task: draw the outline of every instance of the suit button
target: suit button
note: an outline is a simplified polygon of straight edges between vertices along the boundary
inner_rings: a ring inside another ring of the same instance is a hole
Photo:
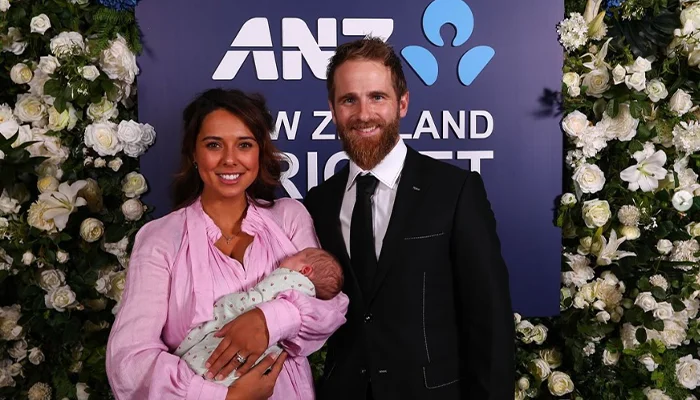
[[[364,369],[361,369],[360,373],[361,375],[365,375],[366,373],[366,369],[362,368]]]
[[[371,322],[372,318],[372,314],[370,313],[366,313],[368,314],[365,314],[364,318],[364,322],[366,323]]]

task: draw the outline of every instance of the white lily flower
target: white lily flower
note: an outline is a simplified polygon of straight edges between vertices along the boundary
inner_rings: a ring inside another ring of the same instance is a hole
[[[66,226],[69,216],[76,208],[87,204],[86,200],[82,197],[78,197],[78,192],[87,185],[87,181],[83,180],[79,180],[70,185],[66,181],[60,184],[57,191],[43,193],[39,195],[39,200],[45,202],[47,210],[44,213],[44,219],[48,221],[53,220],[56,227],[59,231],[63,230]]]
[[[611,230],[609,241],[603,236],[599,237],[602,243],[600,252],[597,256],[596,264],[600,266],[610,265],[614,261],[630,256],[636,256],[636,252],[618,251],[619,246],[627,239],[624,236],[618,239],[615,229]]]
[[[662,167],[668,158],[662,149],[651,155],[649,155],[642,151],[635,152],[633,156],[637,161],[636,165],[627,168],[620,173],[621,179],[629,183],[628,187],[632,192],[640,189],[644,192],[649,192],[658,188],[658,181],[664,179],[668,171]]]
[[[612,69],[610,65],[604,61],[607,55],[609,44],[612,39],[613,38],[609,38],[601,47],[597,54],[589,53],[584,54],[581,58],[588,56],[591,58],[591,61],[582,64],[591,70],[595,70],[604,66],[608,69]]]

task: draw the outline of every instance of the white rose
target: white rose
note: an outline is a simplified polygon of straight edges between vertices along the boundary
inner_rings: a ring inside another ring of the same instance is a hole
[[[124,120],[119,123],[117,131],[117,135],[120,141],[121,141],[125,144],[139,144],[142,134],[142,130],[140,124],[132,120],[128,121]]]
[[[575,195],[571,193],[565,193],[561,198],[561,205],[564,206],[571,206],[575,205],[577,201]]]
[[[88,400],[89,396],[89,392],[88,394],[87,390],[89,387],[84,383],[80,382],[76,384],[76,392],[77,400]]]
[[[644,73],[649,71],[652,69],[652,65],[651,61],[650,61],[645,58],[641,57],[637,57],[633,65],[627,67],[628,73]]]
[[[581,90],[580,86],[572,86],[567,89],[567,93],[572,97],[577,97],[580,95],[581,91]]]
[[[40,278],[40,287],[46,291],[49,292],[60,287],[65,284],[65,275],[62,271],[55,269],[48,269],[41,272]]]
[[[572,178],[583,193],[596,193],[602,189],[606,181],[602,170],[595,164],[582,163],[575,171]]]
[[[43,362],[45,358],[43,352],[37,347],[33,347],[29,352],[28,360],[29,360],[31,364],[38,365],[42,362]]]
[[[620,353],[618,352],[611,352],[606,349],[605,349],[603,353],[603,361],[604,365],[611,366],[617,364],[620,358]]]
[[[27,266],[32,264],[32,263],[35,259],[35,257],[31,251],[26,251],[23,255],[22,259],[22,263]]]
[[[107,166],[111,169],[116,172],[120,169],[123,163],[123,162],[120,157],[119,159],[118,157],[108,162]]]
[[[604,128],[606,138],[611,139],[617,139],[621,141],[628,141],[635,137],[637,132],[637,128],[639,124],[639,120],[632,117],[630,110],[629,104],[625,103],[620,104],[618,114],[614,119],[610,117],[607,112],[604,112],[601,124]]]
[[[549,376],[548,381],[548,388],[551,394],[555,396],[562,396],[572,392],[574,389],[574,384],[571,379],[565,372],[555,371]]]
[[[58,190],[59,183],[58,179],[52,176],[46,176],[41,178],[37,182],[37,187],[40,193],[51,192]]]
[[[514,399],[517,400],[525,400],[526,398],[526,393],[523,391],[516,389],[515,390],[514,395]],[[13,383],[14,385],[14,382]]]
[[[74,306],[76,303],[76,297],[75,293],[71,290],[69,286],[65,285],[55,289],[45,295],[45,304],[47,308],[52,308],[62,313],[67,308]]]
[[[0,104],[0,133],[4,138],[8,139],[18,132],[19,125],[15,119],[13,113],[12,109],[6,104]]]
[[[122,190],[127,198],[136,198],[142,194],[144,194],[148,189],[147,183],[145,178],[142,174],[135,172],[131,172],[126,175],[122,181]]]
[[[58,263],[62,264],[66,263],[69,259],[69,255],[67,252],[60,250],[59,250],[56,255]]]
[[[574,72],[568,72],[563,75],[563,79],[562,80],[565,85],[570,88],[571,87],[579,87],[580,85],[581,79],[578,73]]]
[[[624,237],[628,240],[633,240],[637,239],[641,236],[641,232],[639,228],[635,226],[622,226],[619,231],[620,235]]]
[[[529,370],[532,374],[534,376],[541,381],[543,381],[550,375],[551,371],[549,364],[545,360],[539,359],[535,359],[530,362],[529,366]]]
[[[53,74],[58,67],[60,67],[60,64],[57,58],[54,56],[48,55],[50,56],[41,56],[38,66],[39,69],[46,74]]]
[[[700,306],[700,300],[696,299],[686,299],[682,301],[684,304],[686,308],[683,312],[687,312],[687,315],[689,319],[695,319],[697,316]]]
[[[116,132],[117,124],[110,122],[98,122],[87,126],[84,139],[86,146],[90,147],[94,150],[101,156],[112,156],[114,155],[123,149],[123,145],[118,139]]]
[[[590,125],[591,125],[586,116],[586,115],[577,110],[565,116],[562,122],[562,129],[571,137],[578,137],[582,135]]]
[[[147,123],[143,124],[140,124],[141,128],[141,139],[139,143],[142,147],[146,148],[152,145],[155,141],[156,133],[154,127]]]
[[[94,166],[97,168],[102,168],[106,166],[106,161],[102,158],[98,157],[94,162]]]
[[[646,92],[649,98],[653,102],[657,102],[662,99],[666,98],[668,96],[668,92],[663,82],[657,79],[653,79],[647,84]]]
[[[9,0],[0,0],[0,11],[2,12],[6,12],[11,6]],[[4,387],[1,385],[0,383],[0,387]]]
[[[15,27],[10,27],[7,34],[4,39],[3,51],[7,51],[11,52],[16,55],[21,55],[25,50],[27,46],[27,42],[23,40],[24,38],[21,33],[19,29]]]
[[[654,310],[657,306],[657,302],[653,296],[650,292],[640,292],[637,297],[634,304],[640,307],[646,312]]]
[[[549,364],[550,368],[554,369],[559,367],[562,363],[562,356],[561,352],[554,348],[549,349],[541,350],[538,353],[541,359],[545,360]]]
[[[104,231],[104,224],[100,220],[93,218],[87,218],[81,223],[80,230],[80,234],[83,239],[87,242],[91,243],[97,241],[103,235]]]
[[[109,275],[110,283],[109,282],[110,289],[107,295],[108,297],[118,302],[122,301],[121,300],[125,285],[126,277],[126,271],[122,270],[122,271],[115,273]]]
[[[81,34],[77,32],[62,32],[50,40],[50,49],[52,54],[60,58],[76,53],[81,53],[85,51],[85,46],[83,38]]]
[[[664,330],[659,333],[660,338],[663,343],[666,347],[670,349],[674,349],[683,344],[686,339],[687,335],[687,324],[682,321],[678,321],[670,319],[666,319],[668,320],[663,320],[664,324]]]
[[[586,87],[586,94],[593,97],[602,97],[602,94],[610,88],[609,79],[609,75],[608,71],[606,67],[602,67],[591,71],[584,75],[582,85]]]
[[[541,324],[537,324],[534,328],[531,334],[532,339],[536,344],[541,345],[546,340],[547,336],[548,328]]]
[[[49,108],[48,112],[49,116],[48,125],[48,129],[57,132],[66,129],[70,130],[74,128],[77,121],[77,115],[76,111],[72,105],[68,103],[66,108],[63,112],[59,113],[53,106]]]
[[[21,94],[17,96],[14,113],[21,122],[30,122],[37,125],[37,126],[42,125],[42,121],[46,116],[46,107],[39,97],[29,94]]]
[[[7,369],[11,376],[14,377],[23,374],[22,365],[22,364],[17,362],[7,367]],[[2,383],[1,385],[0,383],[0,387],[3,387]]]
[[[691,96],[687,93],[681,89],[678,89],[670,99],[669,104],[670,110],[674,112],[679,116],[686,114],[692,108],[693,104]]]
[[[90,119],[96,122],[100,122],[109,120],[118,117],[118,110],[113,102],[109,101],[105,96],[99,103],[91,103],[87,110],[87,114]]]
[[[143,204],[137,199],[129,199],[122,204],[121,208],[122,212],[127,220],[134,221],[139,220],[142,216],[144,211],[143,208]]]
[[[640,357],[639,357],[638,361],[645,366],[645,367],[649,372],[653,372],[658,366],[658,365],[654,360],[652,356],[648,354],[645,355]]]
[[[659,253],[663,255],[669,254],[673,248],[673,245],[671,241],[666,239],[660,239],[657,243],[656,248]]]
[[[27,354],[27,342],[23,339],[15,342],[13,346],[8,350],[8,354],[13,358],[19,361],[23,360]]]
[[[685,8],[680,15],[680,21],[684,26],[688,21],[692,22],[695,27],[700,27],[700,5],[695,3],[691,3],[693,4],[689,7]]]
[[[611,315],[606,311],[602,310],[604,311],[599,311],[596,315],[596,320],[602,323],[606,323],[611,320]]]
[[[625,68],[619,64],[612,70],[613,80],[613,81],[615,85],[625,82],[626,72]]]
[[[524,391],[530,388],[530,382],[528,378],[524,376],[518,380],[517,385],[520,390]]]
[[[640,72],[634,72],[634,73],[625,77],[625,82],[626,86],[630,89],[634,89],[638,91],[643,91],[646,87],[646,78],[644,73]]]
[[[33,75],[32,71],[26,64],[22,63],[16,63],[12,68],[10,72],[10,76],[12,81],[17,84],[25,84],[32,80]]]
[[[109,276],[105,276],[100,278],[95,282],[95,289],[98,293],[105,294],[111,289],[110,280],[109,281]]]
[[[587,227],[592,228],[601,227],[605,225],[611,216],[611,213],[609,205],[607,201],[595,199],[584,202],[582,208],[583,218]]]
[[[108,48],[102,51],[99,60],[101,68],[110,79],[123,81],[129,84],[133,84],[135,77],[139,72],[135,56],[128,46],[125,39],[119,34],[117,39],[113,40]]]
[[[100,74],[99,70],[95,66],[91,65],[88,65],[80,68],[80,73],[83,78],[89,81],[94,81]]]
[[[43,35],[51,26],[51,22],[46,14],[41,14],[32,18],[30,24],[31,32],[38,33]]]
[[[675,366],[676,373],[676,377],[679,383],[684,387],[692,390],[699,386],[700,386],[700,360],[693,359],[691,355],[686,355],[678,360]]]
[[[674,315],[674,311],[670,303],[666,302],[657,303],[657,307],[654,310],[653,314],[655,318],[662,320],[671,319]]]
[[[137,158],[144,154],[146,150],[144,146],[139,143],[134,144],[132,143],[128,143],[124,145],[124,153],[128,156],[133,158]]]
[[[673,195],[672,199],[672,203],[675,209],[681,212],[685,212],[691,208],[693,203],[693,194],[685,190],[680,190]]]
[[[5,157],[5,155],[3,151],[1,149],[0,152],[0,160],[3,160]]]
[[[700,236],[700,223],[696,223],[695,222],[688,224],[686,227],[687,233],[693,237],[697,237]]]
[[[672,400],[672,398],[665,394],[662,390],[658,389],[644,388],[643,393],[647,396],[647,400]]]
[[[16,214],[21,210],[21,206],[17,200],[9,196],[7,189],[3,189],[2,193],[0,195],[0,216],[10,214]]]

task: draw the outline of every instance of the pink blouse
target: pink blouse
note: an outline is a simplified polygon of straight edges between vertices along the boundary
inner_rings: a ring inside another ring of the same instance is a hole
[[[249,289],[277,267],[282,258],[308,247],[318,247],[312,220],[303,205],[296,200],[285,198],[277,200],[272,208],[267,209],[255,206],[251,201],[241,229],[254,238],[244,254],[243,264],[223,254],[214,244],[221,236],[220,230],[203,210],[199,200],[190,206],[148,223],[137,233],[131,257],[121,306],[111,331],[107,347],[106,365],[109,382],[117,400],[150,399],[225,400],[227,387],[203,379],[192,371],[186,363],[172,353],[192,327],[212,319],[214,301],[224,295]],[[314,398],[312,374],[306,356],[319,349],[331,334],[345,322],[349,298],[343,293],[328,301],[305,296],[295,291],[285,291],[274,300],[259,306],[265,316],[270,337],[270,344],[279,343],[290,353],[277,380],[271,399],[296,399],[305,400]]]

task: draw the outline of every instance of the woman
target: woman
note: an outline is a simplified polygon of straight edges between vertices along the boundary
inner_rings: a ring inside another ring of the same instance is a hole
[[[144,226],[136,236],[121,307],[111,332],[107,350],[107,374],[116,399],[199,399],[203,400],[274,399],[310,399],[314,398],[312,376],[306,356],[319,349],[325,341],[345,320],[348,302],[343,293],[328,301],[307,297],[295,291],[284,292],[274,300],[242,315],[222,328],[218,335],[226,336],[210,358],[207,378],[222,379],[235,369],[242,377],[229,388],[195,375],[185,362],[172,353],[192,327],[212,319],[214,301],[225,294],[249,289],[273,270],[281,259],[307,247],[319,247],[311,218],[301,203],[292,199],[274,199],[274,192],[279,183],[281,167],[269,135],[274,124],[263,99],[234,90],[212,89],[200,95],[184,111],[185,134],[182,147],[182,168],[174,184],[175,211]],[[251,369],[251,365],[268,346],[278,342],[287,351],[276,360],[268,359]]]

